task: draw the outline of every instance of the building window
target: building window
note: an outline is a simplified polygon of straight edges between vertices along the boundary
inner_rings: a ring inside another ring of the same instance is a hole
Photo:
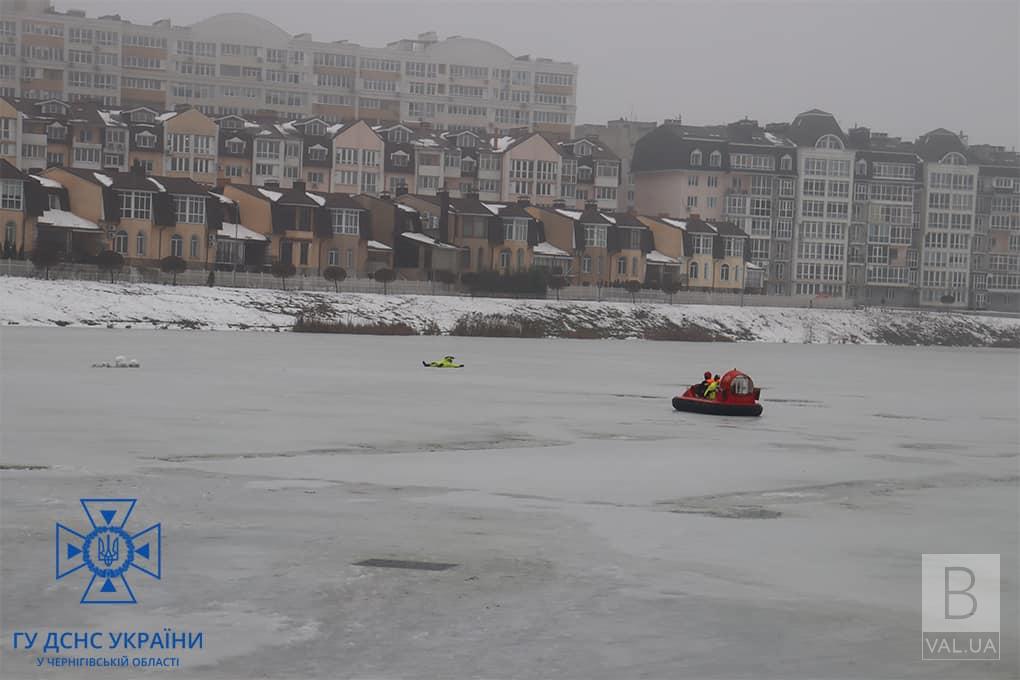
[[[359,235],[360,231],[360,211],[351,209],[331,209],[332,228],[334,235]]]
[[[827,134],[818,139],[815,145],[815,148],[826,149],[834,149],[841,150],[845,148],[841,140],[836,136],[831,134]]]
[[[115,235],[113,241],[113,250],[119,254],[126,255],[128,251],[128,236],[127,232],[123,230],[119,230]]]
[[[699,267],[697,262],[691,262],[689,268],[689,279],[694,280],[698,278],[699,271]]]
[[[197,235],[192,235],[190,238],[189,250],[189,254],[191,258],[195,258],[199,257],[199,239]]]
[[[173,197],[176,220],[180,223],[197,224],[205,224],[206,220],[205,202],[204,197],[200,196],[187,195],[183,196],[175,195]]]
[[[729,281],[730,271],[730,265],[723,263],[720,268],[720,280],[725,281]]]
[[[780,160],[780,170],[787,171],[791,171],[793,167],[793,163],[791,155],[784,155]]]
[[[338,266],[339,261],[338,252],[335,248],[328,251],[328,257],[327,261],[329,266]]]
[[[0,208],[19,211],[22,210],[23,202],[23,182],[19,180],[2,180],[0,183]]]
[[[144,231],[139,231],[136,236],[136,255],[141,256],[146,256],[146,235]]]
[[[152,192],[129,191],[121,192],[122,218],[128,219],[151,220],[152,212]]]
[[[582,259],[581,267],[582,273],[590,274],[592,270],[592,257],[589,255],[584,255]]]
[[[698,196],[694,195],[689,195],[687,198],[687,209],[689,210],[697,208],[698,202]]]
[[[699,175],[688,175],[688,186],[695,187],[699,186]]]
[[[174,234],[171,238],[170,245],[171,255],[177,257],[183,257],[183,239],[179,234]]]
[[[307,242],[301,242],[299,250],[299,265],[308,265],[309,261],[310,244]]]
[[[695,167],[702,166],[702,152],[696,149],[690,153],[690,165]]]
[[[626,257],[619,257],[617,261],[617,274],[622,275],[627,275],[627,261]]]
[[[510,265],[511,254],[509,250],[504,250],[500,252],[500,258],[499,260],[501,269],[508,269]]]
[[[527,240],[528,230],[528,219],[524,218],[503,218],[504,232],[504,241],[518,241],[522,242]]]
[[[721,167],[722,156],[720,152],[717,150],[711,153],[709,159],[709,165],[716,168]]]

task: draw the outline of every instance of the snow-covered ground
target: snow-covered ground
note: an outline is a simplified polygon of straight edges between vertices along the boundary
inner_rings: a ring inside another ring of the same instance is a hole
[[[71,281],[48,281],[0,276],[0,323],[33,326],[80,325],[143,328],[260,329],[289,329],[299,313],[333,321],[404,323],[418,330],[448,333],[464,318],[496,316],[518,320],[537,320],[564,333],[587,329],[609,329],[614,337],[643,337],[647,331],[665,328],[695,328],[708,331],[712,336],[737,340],[785,343],[926,344],[1020,346],[1020,319],[946,313],[868,310],[864,311],[688,305],[571,302],[470,297],[317,293],[260,289],[215,288]]]
[[[1010,350],[734,343],[595,342],[469,338],[189,332],[3,327],[0,331],[2,462],[0,477],[0,677],[81,677],[75,670],[35,666],[35,654],[11,649],[12,631],[203,630],[206,649],[181,655],[184,666],[173,675],[190,678],[491,678],[615,680],[623,678],[1017,678],[1017,352]],[[165,555],[163,580],[134,577],[135,607],[79,605],[83,579],[53,580],[54,522],[80,528],[84,520],[78,498],[137,497],[136,526],[162,521]],[[1003,662],[921,662],[920,555],[961,552],[1002,554]],[[765,387],[765,413],[760,419],[731,419],[672,412],[668,399],[683,382],[736,365]],[[455,563],[449,571],[415,571],[354,566],[369,557]],[[455,372],[423,369],[419,361],[451,353],[468,366]],[[141,360],[140,370],[101,370],[89,366],[119,354]],[[187,293],[200,299],[251,293]]]

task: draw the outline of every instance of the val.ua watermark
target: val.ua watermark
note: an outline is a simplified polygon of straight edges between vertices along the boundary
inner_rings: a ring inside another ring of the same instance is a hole
[[[1000,554],[922,554],[922,660],[999,660],[1001,654],[1000,643]]]

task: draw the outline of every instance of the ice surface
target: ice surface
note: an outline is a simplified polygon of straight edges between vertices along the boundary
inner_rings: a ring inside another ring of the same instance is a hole
[[[10,648],[13,630],[205,630],[206,650],[182,655],[185,677],[418,678],[861,678],[1018,676],[1015,658],[969,667],[920,661],[919,566],[921,552],[1002,553],[1004,650],[1017,650],[1017,352],[1000,350],[407,337],[4,328],[0,333],[3,465],[46,467],[0,472],[3,677],[70,677],[65,669],[36,669],[33,655]],[[81,526],[79,497],[138,497],[133,523],[162,521],[166,561],[163,580],[132,580],[140,605],[120,608],[78,606],[83,583],[70,578],[54,582],[51,563],[54,522]],[[683,383],[737,365],[764,387],[765,411],[761,419],[731,419],[672,412],[668,399]],[[352,566],[371,558],[453,563],[460,566],[440,573]],[[113,353],[140,359],[143,369],[96,372],[88,363]],[[460,371],[423,370],[420,360],[449,354],[468,366]]]

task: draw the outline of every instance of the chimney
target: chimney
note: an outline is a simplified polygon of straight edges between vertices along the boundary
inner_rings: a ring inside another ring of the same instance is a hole
[[[518,196],[517,203],[519,206],[526,207],[531,205],[530,198],[527,196]]]
[[[303,181],[298,181],[296,180],[292,182],[292,189],[297,192],[304,193],[306,190],[306,183]]]

